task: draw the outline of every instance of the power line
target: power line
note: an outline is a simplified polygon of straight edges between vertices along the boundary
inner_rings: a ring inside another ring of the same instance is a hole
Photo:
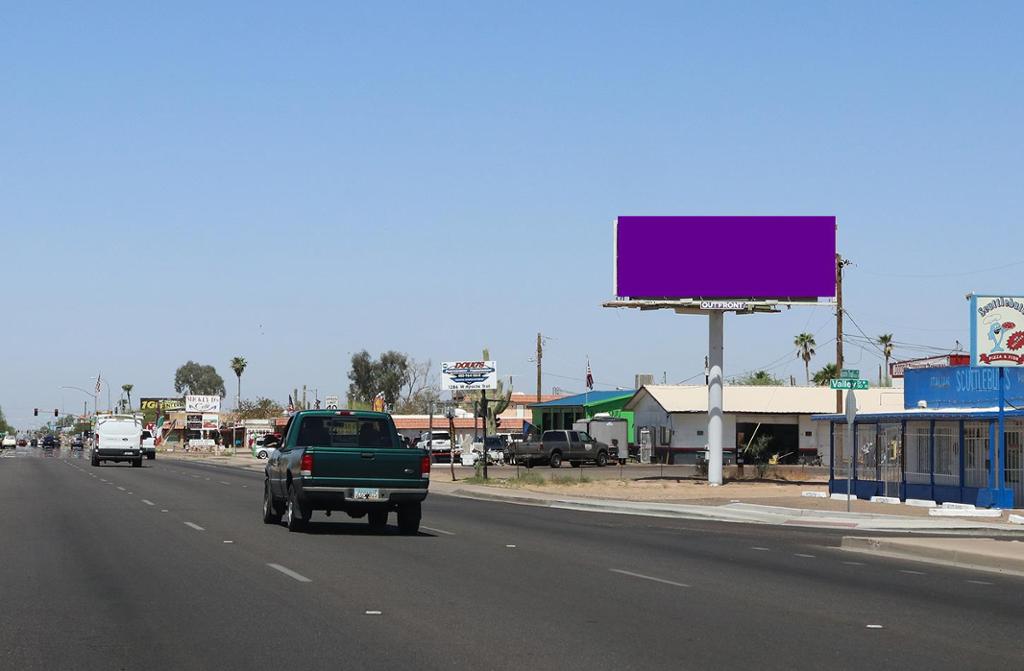
[[[1003,270],[1014,267],[1024,265],[1024,261],[1018,261],[999,266],[991,267],[983,269],[954,273],[918,274],[890,273],[882,273],[869,271],[861,269],[865,274],[881,277],[886,277],[906,279],[931,279],[953,277],[964,277],[978,275]]]

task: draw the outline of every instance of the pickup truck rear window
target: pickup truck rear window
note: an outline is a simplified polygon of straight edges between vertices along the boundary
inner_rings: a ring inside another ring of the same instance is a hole
[[[388,423],[381,419],[364,419],[356,417],[306,417],[302,419],[297,438],[297,446],[302,447],[319,446],[328,447],[389,448],[398,447]]]
[[[566,433],[562,431],[550,431],[544,433],[542,438],[543,442],[566,442]]]

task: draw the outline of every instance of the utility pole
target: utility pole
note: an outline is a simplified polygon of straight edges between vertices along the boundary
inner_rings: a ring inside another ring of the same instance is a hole
[[[482,454],[483,458],[483,474],[484,480],[488,480],[487,451],[487,446],[486,442],[487,432],[487,410],[488,400],[486,394],[486,389],[481,390],[481,396],[480,405],[482,418],[483,432]]]
[[[845,266],[850,264],[850,261],[842,257],[837,252],[836,257],[836,294],[837,300],[836,323],[836,374],[839,375],[843,367],[843,296],[842,292],[843,270]],[[836,413],[840,414],[844,412],[843,395],[841,390],[836,390]]]
[[[537,370],[536,373],[536,402],[540,404],[542,393],[542,365],[543,347],[542,334],[538,331],[537,338],[536,363]]]

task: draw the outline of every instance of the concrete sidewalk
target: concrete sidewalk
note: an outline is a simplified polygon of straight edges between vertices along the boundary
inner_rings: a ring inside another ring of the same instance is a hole
[[[1024,576],[1024,541],[1014,540],[999,540],[988,538],[940,538],[844,537],[841,547],[847,551],[974,569],[1014,575]]]

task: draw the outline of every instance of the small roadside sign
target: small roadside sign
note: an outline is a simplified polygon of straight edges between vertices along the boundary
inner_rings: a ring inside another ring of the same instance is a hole
[[[335,410],[339,409],[339,397],[336,395],[328,395],[325,399],[325,408],[331,410]]]
[[[853,379],[855,380],[860,378],[860,369],[845,369],[845,368],[841,370],[840,379],[848,380],[849,379]]]
[[[830,388],[834,390],[865,390],[869,388],[869,384],[868,380],[862,379],[830,379]]]

